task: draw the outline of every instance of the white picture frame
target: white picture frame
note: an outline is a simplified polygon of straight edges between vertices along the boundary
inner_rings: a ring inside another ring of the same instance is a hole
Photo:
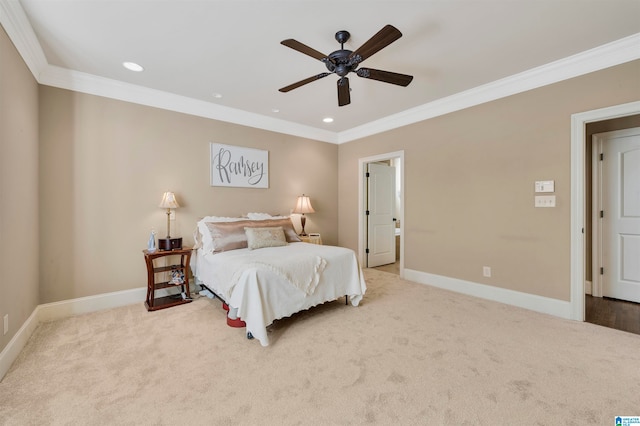
[[[210,186],[234,187],[257,188],[269,188],[269,171],[268,167],[269,163],[268,151],[251,148],[234,146],[211,142],[210,147]]]

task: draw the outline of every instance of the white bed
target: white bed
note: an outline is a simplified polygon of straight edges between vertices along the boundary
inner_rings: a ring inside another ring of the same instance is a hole
[[[230,316],[237,316],[246,323],[246,332],[256,338],[264,347],[269,344],[267,328],[274,321],[320,304],[347,296],[352,306],[358,306],[367,288],[354,251],[340,247],[319,245],[301,242],[291,242],[281,246],[255,249],[241,248],[216,253],[199,246],[192,258],[191,267],[197,284],[203,284],[230,306]]]

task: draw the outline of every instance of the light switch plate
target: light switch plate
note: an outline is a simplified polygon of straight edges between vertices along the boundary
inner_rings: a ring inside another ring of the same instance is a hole
[[[541,207],[545,208],[550,207],[555,207],[556,205],[556,198],[555,194],[550,196],[535,196],[535,207]]]
[[[535,184],[535,192],[538,193],[550,193],[555,192],[555,181],[551,180],[547,180],[549,181],[536,181]]]

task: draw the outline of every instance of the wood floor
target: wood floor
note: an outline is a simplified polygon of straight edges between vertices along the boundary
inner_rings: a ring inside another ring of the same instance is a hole
[[[640,334],[640,304],[631,302],[608,298],[593,297],[589,295],[585,295],[585,321],[591,323],[636,334]]]

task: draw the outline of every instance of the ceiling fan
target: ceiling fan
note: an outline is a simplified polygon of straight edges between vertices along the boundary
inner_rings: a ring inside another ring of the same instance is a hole
[[[279,89],[280,92],[287,92],[335,73],[340,77],[337,82],[338,100],[338,106],[350,105],[350,95],[349,80],[347,76],[350,72],[355,72],[357,76],[406,87],[412,81],[413,76],[369,68],[358,68],[361,62],[400,38],[402,34],[398,29],[391,25],[387,25],[355,51],[344,50],[344,43],[350,39],[350,33],[344,30],[338,31],[335,35],[335,39],[342,45],[340,49],[326,55],[304,44],[293,39],[288,39],[281,42],[282,45],[286,46],[319,60],[324,63],[329,72],[324,72]]]

